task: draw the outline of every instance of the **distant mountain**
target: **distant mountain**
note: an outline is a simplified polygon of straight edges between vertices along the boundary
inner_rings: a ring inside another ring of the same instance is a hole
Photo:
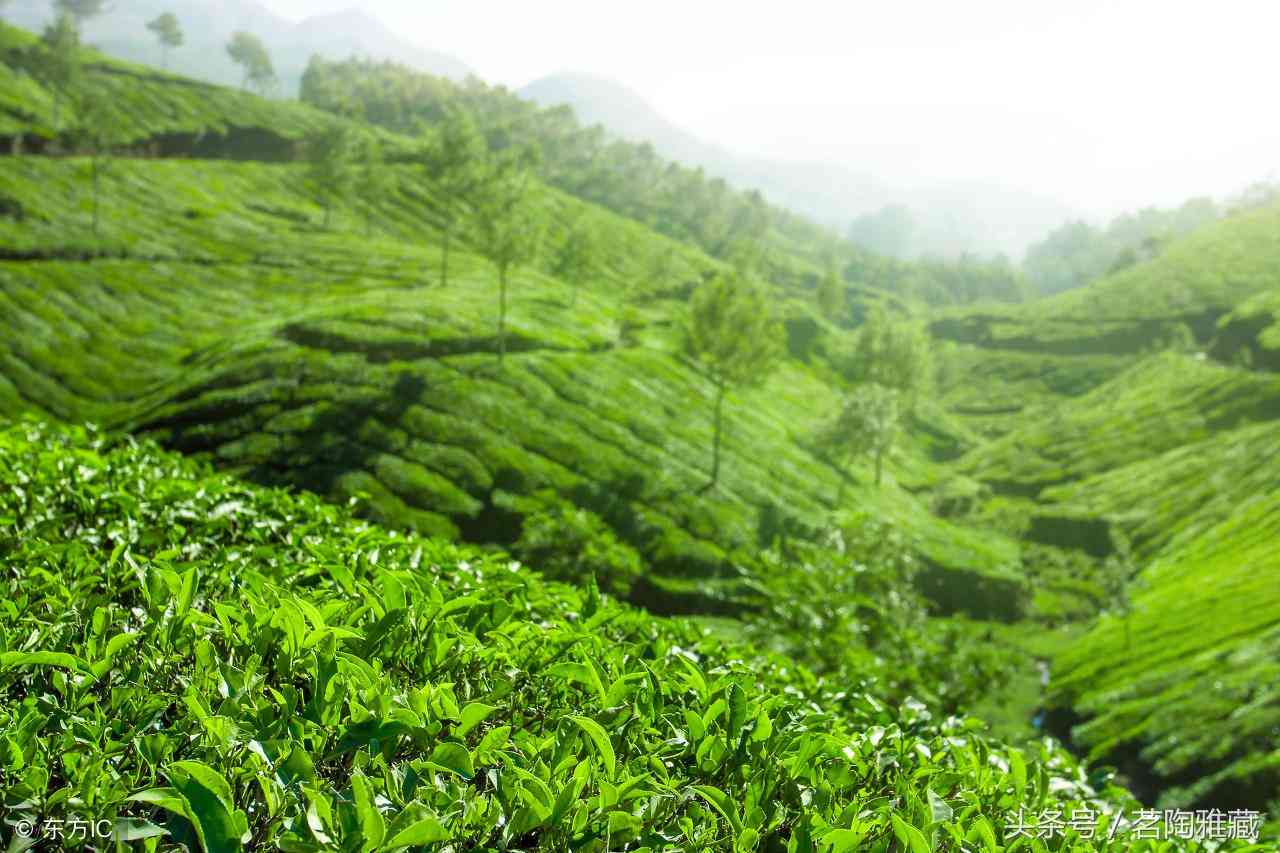
[[[233,31],[246,30],[261,38],[268,48],[285,94],[295,94],[302,74],[313,53],[340,60],[352,55],[391,60],[428,73],[460,80],[472,72],[466,65],[451,56],[411,43],[365,12],[354,9],[310,18],[295,23],[278,16],[255,0],[114,0],[109,11],[85,24],[84,40],[111,55],[138,62],[159,64],[161,54],[154,38],[144,25],[165,10],[176,14],[184,31],[187,43],[170,54],[170,68],[199,78],[237,86],[243,76],[227,55],[225,47]],[[51,3],[46,0],[17,0],[5,18],[16,25],[39,32],[52,17]]]
[[[932,253],[954,256],[963,253],[1020,255],[1027,245],[1079,213],[1054,200],[998,185],[960,183],[922,189],[895,187],[868,172],[830,163],[777,161],[744,156],[700,139],[666,119],[640,95],[613,81],[588,74],[566,73],[544,77],[521,89],[520,95],[548,106],[568,103],[586,124],[599,123],[618,138],[650,142],[661,155],[690,166],[699,166],[743,189],[758,189],[774,202],[844,231],[863,217],[872,221],[852,230],[849,236],[874,250],[907,258]],[[885,232],[883,220],[900,228],[906,222],[906,230],[880,242],[870,236]]]

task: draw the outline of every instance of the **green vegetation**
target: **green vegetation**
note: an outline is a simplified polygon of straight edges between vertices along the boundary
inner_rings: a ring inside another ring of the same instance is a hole
[[[0,785],[15,814],[107,807],[127,832],[215,850],[277,845],[285,849],[1039,850],[1096,850],[1085,838],[1015,844],[1009,820],[1059,802],[1107,813],[1148,803],[1267,810],[1276,798],[1276,496],[1280,204],[1245,204],[1096,282],[1035,302],[1007,264],[883,261],[747,194],[475,82],[457,86],[386,65],[314,62],[301,105],[195,83],[79,50],[73,17],[46,40],[0,26],[0,228],[0,412],[102,426],[105,432],[24,421],[0,431],[0,556],[8,593],[0,614]],[[1089,769],[1045,734],[1121,771]],[[247,76],[271,63],[238,38]]]
[[[251,86],[260,94],[265,94],[276,82],[276,77],[269,53],[261,40],[247,32],[239,31],[234,33],[226,49],[232,61],[243,67],[244,79],[243,85],[246,89]]]
[[[176,16],[171,12],[164,12],[147,23],[147,29],[154,34],[161,47],[162,58],[161,67],[167,69],[169,51],[182,46],[185,39],[181,26]]]
[[[0,730],[8,818],[37,820],[52,813],[110,821],[119,838],[216,850],[254,848],[393,850],[441,845],[534,849],[1002,850],[1021,809],[1050,806],[1104,820],[1135,803],[1104,778],[1089,778],[1068,754],[1044,745],[1029,755],[985,741],[975,720],[934,718],[918,701],[893,705],[818,679],[788,661],[714,642],[687,624],[657,620],[597,594],[549,583],[516,564],[369,526],[311,498],[247,487],[145,445],[27,423],[0,431],[0,471],[27,488],[0,492],[5,598],[0,614]],[[1089,849],[1073,828],[1062,849]]]

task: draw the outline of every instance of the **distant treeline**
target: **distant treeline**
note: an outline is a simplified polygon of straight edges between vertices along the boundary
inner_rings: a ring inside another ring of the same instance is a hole
[[[1029,248],[1024,261],[1024,271],[1040,293],[1051,294],[1079,287],[1101,277],[1155,257],[1166,243],[1222,216],[1224,210],[1209,197],[1193,198],[1175,209],[1148,208],[1116,217],[1106,227],[1097,227],[1082,221],[1066,223]]]
[[[759,263],[768,278],[778,284],[816,287],[823,269],[835,266],[848,284],[869,286],[933,304],[953,304],[989,300],[1021,300],[1027,291],[1015,270],[1007,262],[970,259],[913,263],[873,255],[808,219],[768,203],[757,190],[739,191],[722,179],[660,158],[652,145],[614,139],[599,125],[583,126],[569,106],[543,107],[501,86],[491,86],[473,76],[460,84],[393,63],[355,59],[332,61],[314,57],[302,79],[300,97],[305,102],[332,112],[354,116],[398,132],[415,133],[422,124],[439,124],[453,108],[468,111],[493,151],[530,145],[539,151],[539,176],[557,188],[641,222],[670,237],[695,244],[717,258],[730,260],[740,252],[760,253]]]

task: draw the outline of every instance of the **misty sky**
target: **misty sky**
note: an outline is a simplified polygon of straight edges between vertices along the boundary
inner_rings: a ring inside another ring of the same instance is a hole
[[[667,117],[700,136],[748,154],[841,162],[896,183],[982,180],[1052,195],[1086,212],[1101,214],[1152,203],[1171,204],[1195,194],[1226,194],[1265,177],[1280,177],[1280,110],[1276,110],[1278,5],[1273,0],[1197,2],[1137,0],[903,0],[869,3],[805,0],[766,4],[744,0],[650,0],[646,3],[590,2],[586,0],[355,0],[408,39],[459,57],[487,80],[517,87],[554,71],[585,71],[615,79],[644,96]],[[352,7],[353,0],[262,0],[276,12],[294,18]]]

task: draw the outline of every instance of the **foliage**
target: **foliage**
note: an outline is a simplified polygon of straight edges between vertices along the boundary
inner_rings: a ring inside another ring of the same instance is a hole
[[[901,397],[898,392],[874,382],[867,382],[857,386],[849,395],[834,422],[820,439],[821,445],[843,465],[860,455],[869,454],[874,461],[876,486],[882,485],[884,462],[894,443],[901,421]]]
[[[503,365],[507,344],[506,332],[508,277],[512,269],[532,262],[539,249],[542,236],[542,224],[531,197],[531,176],[526,166],[513,158],[505,158],[492,168],[491,176],[486,179],[475,207],[475,231],[479,251],[493,264],[497,274],[499,289],[498,295],[497,352],[499,366]]]
[[[106,818],[119,837],[150,838],[149,847],[395,850],[443,843],[460,847],[543,849],[887,850],[901,837],[920,850],[1002,849],[1015,819],[1036,808],[1091,809],[1101,820],[1136,804],[1103,776],[1093,776],[1049,741],[1027,754],[986,741],[976,721],[933,716],[919,701],[887,704],[860,690],[826,683],[784,659],[714,643],[686,625],[659,621],[596,594],[545,583],[534,573],[432,541],[389,534],[308,498],[244,487],[145,445],[27,423],[0,432],[5,480],[27,486],[0,492],[5,597],[0,612],[0,734],[9,819]],[[1088,848],[1070,828],[1065,845]]]
[[[245,31],[236,31],[227,46],[227,52],[233,62],[243,67],[244,72],[243,87],[247,89],[251,86],[261,94],[265,94],[276,82],[275,71],[265,44],[257,37]]]
[[[147,29],[155,35],[162,48],[162,67],[167,67],[168,51],[181,46],[184,42],[184,34],[177,18],[172,12],[164,12],[147,23]]]
[[[855,384],[871,383],[902,393],[909,403],[930,389],[932,378],[932,363],[929,340],[919,327],[912,323],[892,319],[882,307],[875,306],[858,332],[853,348],[844,358],[842,371],[846,379]]]
[[[451,237],[467,212],[473,208],[486,192],[486,182],[490,180],[489,150],[470,115],[462,110],[452,109],[447,111],[439,125],[428,133],[420,154],[422,164],[438,189],[445,208],[441,229],[443,237],[443,252],[441,268],[441,286],[447,286]]]
[[[710,486],[715,486],[719,480],[724,397],[730,387],[761,384],[780,356],[782,337],[780,325],[769,308],[763,288],[737,273],[724,273],[703,284],[693,295],[685,335],[685,350],[705,371],[715,388],[713,458]]]
[[[511,546],[512,553],[530,566],[536,567],[546,577],[571,583],[591,579],[604,591],[622,597],[628,596],[632,585],[643,573],[643,565],[640,557],[633,548],[618,540],[611,528],[595,512],[579,507],[549,490],[543,490],[527,498],[510,501],[513,508],[518,508],[523,514],[520,536]]]
[[[574,223],[568,237],[564,242],[556,256],[551,269],[556,276],[571,284],[573,291],[573,300],[571,304],[576,305],[581,285],[597,273],[600,265],[600,241],[598,229],[592,221],[584,219]]]
[[[320,193],[325,214],[324,227],[330,227],[332,209],[336,202],[346,199],[351,192],[354,175],[352,168],[353,142],[350,129],[345,125],[335,122],[309,136],[306,143],[309,166],[309,177]]]
[[[1164,243],[1195,230],[1219,218],[1221,213],[1213,199],[1195,198],[1172,210],[1149,208],[1119,216],[1102,229],[1081,221],[1066,223],[1027,250],[1023,268],[1041,293],[1051,294],[1080,287],[1103,276],[1150,260],[1159,254]]]
[[[361,160],[358,170],[358,181],[360,189],[360,195],[365,203],[365,237],[372,237],[374,216],[392,193],[395,181],[395,175],[387,166],[383,144],[375,137],[370,136],[366,138],[360,151]]]
[[[60,126],[60,107],[63,99],[75,91],[81,74],[81,65],[79,31],[71,14],[60,14],[43,32],[42,41],[46,49],[41,66],[41,75],[54,93],[52,122],[55,130]]]

